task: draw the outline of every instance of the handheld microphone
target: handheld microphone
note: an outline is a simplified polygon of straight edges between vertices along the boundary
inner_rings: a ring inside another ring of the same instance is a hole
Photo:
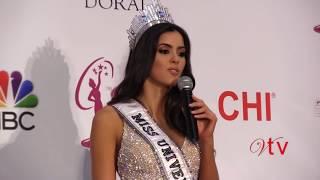
[[[189,104],[193,102],[192,95],[192,91],[194,87],[194,85],[193,81],[190,77],[186,76],[181,76],[178,80],[177,84],[179,89],[182,93],[184,98],[184,108],[185,112],[184,112],[186,120],[186,124],[187,136],[194,142],[196,142],[198,139],[198,131],[197,122],[194,118],[191,112],[191,110],[189,106]]]

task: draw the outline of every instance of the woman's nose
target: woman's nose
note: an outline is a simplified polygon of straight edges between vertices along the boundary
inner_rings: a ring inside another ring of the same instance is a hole
[[[174,63],[178,63],[179,61],[179,56],[175,53],[174,53],[171,59],[171,62]]]

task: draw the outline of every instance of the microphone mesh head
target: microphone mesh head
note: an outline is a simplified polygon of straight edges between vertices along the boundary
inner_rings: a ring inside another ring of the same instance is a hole
[[[194,86],[192,79],[188,76],[181,76],[178,80],[177,84],[179,89],[179,90],[188,89],[192,90]]]

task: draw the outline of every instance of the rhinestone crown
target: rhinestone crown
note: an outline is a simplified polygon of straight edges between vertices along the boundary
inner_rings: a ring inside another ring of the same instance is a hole
[[[144,6],[143,10],[140,10],[138,15],[134,15],[136,16],[132,20],[130,28],[127,30],[129,42],[130,49],[134,49],[142,34],[149,28],[157,24],[164,23],[171,23],[173,24],[174,22],[171,16],[168,11],[168,9],[164,7],[160,4],[159,0],[151,0],[153,1],[149,4],[144,5]]]

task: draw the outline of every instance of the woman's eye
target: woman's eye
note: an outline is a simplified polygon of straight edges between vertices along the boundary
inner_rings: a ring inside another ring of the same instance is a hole
[[[184,52],[180,52],[182,53],[179,53],[180,58],[181,57],[185,57],[186,53]]]
[[[162,54],[168,54],[169,52],[169,50],[163,49],[159,49],[158,52]]]

